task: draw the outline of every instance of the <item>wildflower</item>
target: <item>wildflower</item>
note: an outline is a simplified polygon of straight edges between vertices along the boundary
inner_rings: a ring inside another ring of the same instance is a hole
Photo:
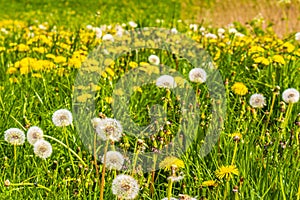
[[[29,128],[27,132],[27,139],[30,144],[33,145],[39,140],[43,139],[43,133],[42,129],[36,126],[33,126]]]
[[[101,139],[105,141],[107,140],[116,141],[120,140],[120,139],[122,135],[123,129],[119,121],[116,120],[111,118],[104,118],[106,119],[101,119],[97,125],[96,130],[97,133],[100,138]]]
[[[14,145],[20,145],[24,144],[25,140],[25,135],[23,131],[17,128],[11,128],[7,130],[3,133],[5,133],[4,136],[5,141],[6,141],[11,144]]]
[[[7,180],[9,179],[5,180],[4,185],[6,187],[10,186],[10,184],[11,184],[9,180]]]
[[[250,98],[249,102],[252,107],[257,108],[261,108],[265,106],[266,105],[265,98],[262,94],[253,94]]]
[[[177,198],[171,197],[170,200],[179,200]],[[166,197],[161,200],[168,200],[168,197]]]
[[[61,127],[62,126],[67,126],[71,124],[73,119],[72,114],[69,110],[65,109],[61,109],[56,111],[55,111],[52,117],[52,120],[55,126]]]
[[[184,168],[184,166],[185,166],[183,161],[180,159],[173,156],[169,156],[167,157],[162,161],[160,162],[159,166],[160,168],[164,168],[166,170],[171,170],[172,166],[176,166],[178,168]]]
[[[112,185],[112,193],[118,197],[118,198],[127,199],[135,199],[138,194],[139,190],[139,186],[136,180],[132,177],[128,175],[120,174],[113,180]]]
[[[103,119],[96,117],[91,120],[93,128],[96,129],[97,126],[101,121]]]
[[[215,34],[211,33],[208,33],[204,35],[206,36],[204,37],[212,39],[217,39],[217,36]]]
[[[219,184],[215,181],[213,180],[207,180],[209,181],[204,181],[202,184],[203,187],[215,187]]]
[[[299,101],[299,91],[297,91],[297,90],[293,88],[288,88],[290,89],[286,89],[282,94],[282,97],[285,102],[288,103],[295,103]]]
[[[225,177],[227,179],[232,177],[232,175],[239,175],[239,172],[235,165],[230,165],[228,166],[222,166],[218,169],[217,169],[215,173],[218,179],[223,179]]]
[[[243,96],[243,95],[247,94],[248,90],[248,89],[244,84],[240,82],[236,82],[231,88],[232,90],[235,94]]]
[[[114,40],[113,36],[110,34],[105,34],[104,36],[103,34],[102,40],[105,41],[109,41],[113,42]]]
[[[107,168],[111,170],[111,169],[120,170],[121,170],[124,163],[124,157],[120,152],[116,151],[108,151],[106,154],[106,164]],[[102,158],[102,163],[104,163],[104,155]]]
[[[272,57],[274,62],[281,64],[285,64],[285,62],[284,58],[280,55],[275,55]]]
[[[238,141],[242,138],[242,134],[238,133],[240,132],[236,132],[228,135],[232,137],[234,141]]]
[[[183,179],[184,179],[184,176],[175,176],[171,175],[173,176],[168,177],[167,180],[171,180],[173,182],[178,182]]]
[[[196,68],[192,69],[189,73],[189,77],[190,81],[198,83],[203,83],[205,82],[207,78],[207,74],[206,74],[205,70],[204,70],[201,68]]]
[[[44,140],[38,140],[34,145],[34,153],[39,157],[45,159],[49,157],[50,155],[51,157],[52,151],[52,147],[50,143]]]
[[[300,41],[300,32],[297,32],[295,35],[295,40]]]
[[[137,24],[133,21],[129,21],[128,23],[130,27],[135,28],[137,27]]]
[[[173,34],[177,34],[178,32],[179,31],[175,28],[172,28],[170,32]]]
[[[163,75],[159,77],[156,81],[156,85],[157,87],[168,88],[175,88],[177,86],[175,80],[172,76],[168,75]]]
[[[150,55],[148,58],[149,63],[153,64],[154,65],[159,65],[160,64],[160,60],[158,56],[154,55]]]

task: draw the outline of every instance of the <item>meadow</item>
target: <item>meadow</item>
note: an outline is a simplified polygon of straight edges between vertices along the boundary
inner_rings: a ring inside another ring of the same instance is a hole
[[[146,199],[164,200],[189,199],[281,199],[285,200],[300,199],[300,115],[299,111],[300,67],[300,3],[296,1],[239,1],[234,4],[229,1],[203,1],[183,0],[161,1],[151,0],[115,1],[78,1],[74,0],[44,1],[40,0],[10,1],[0,0],[0,173],[0,199]]]

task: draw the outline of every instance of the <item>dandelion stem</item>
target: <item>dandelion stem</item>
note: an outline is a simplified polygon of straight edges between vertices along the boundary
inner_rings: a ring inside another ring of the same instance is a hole
[[[10,183],[10,186],[34,186],[38,188],[44,189],[50,192],[52,192],[51,189],[48,188],[44,186],[39,184],[29,183]]]
[[[75,155],[82,163],[84,166],[88,166],[87,165],[78,154],[71,149],[65,144],[59,140],[53,137],[48,135],[44,135],[45,138],[47,138],[51,139],[55,141],[64,147],[68,149],[69,149],[69,151]]]
[[[172,179],[169,179],[168,184],[167,196],[168,200],[172,199],[171,198],[172,192],[172,187],[173,183]]]
[[[270,118],[272,114],[275,102],[275,101],[277,94],[278,93],[273,92],[272,101],[269,114],[267,120],[266,126],[268,126],[270,119]]]
[[[14,165],[13,178],[15,180],[16,169],[17,157],[17,149],[16,145],[12,145],[14,146]]]
[[[237,147],[239,147],[237,145],[238,141],[235,141],[235,146],[233,155],[231,165],[234,165],[236,155],[237,151]]]
[[[106,143],[104,151],[104,155],[102,156],[104,156],[103,161],[102,171],[100,191],[100,200],[103,200],[104,191],[105,177],[106,161],[106,156],[108,148],[109,140],[107,140]]]
[[[132,168],[132,177],[135,173],[135,167],[136,165],[139,152],[139,149],[137,149],[137,145],[138,141],[136,141],[135,148],[136,152],[134,154],[134,158]]]
[[[66,130],[65,125],[63,128],[63,135],[65,135],[66,143],[68,151],[72,166],[74,173],[76,172],[75,169],[74,162],[73,161],[73,157],[71,155],[70,148],[68,140],[68,134]]]
[[[287,127],[290,116],[292,111],[293,103],[289,103],[288,106],[285,118],[281,128],[283,129],[283,136],[285,136],[286,131],[286,127]]]
[[[280,182],[281,188],[283,199],[283,200],[287,200],[286,199],[283,183],[282,174],[280,172]]]
[[[97,138],[97,134],[95,132],[94,134],[94,146],[93,144],[94,148],[94,162],[96,173],[96,178],[97,176],[99,187],[100,185],[100,183],[99,174],[97,160],[97,148],[96,144],[97,140],[96,142]]]

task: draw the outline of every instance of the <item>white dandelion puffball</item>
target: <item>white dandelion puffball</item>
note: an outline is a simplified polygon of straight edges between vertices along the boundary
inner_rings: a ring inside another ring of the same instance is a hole
[[[92,119],[91,122],[94,129],[96,129],[97,125],[101,122],[102,119],[98,117],[96,117]]]
[[[109,170],[115,169],[116,170],[121,170],[124,163],[124,158],[122,154],[120,152],[116,151],[108,151],[106,154],[106,165]],[[104,157],[103,155],[101,162],[104,163]]]
[[[55,126],[61,127],[64,126],[70,126],[68,125],[72,124],[73,119],[72,114],[69,110],[65,109],[62,109],[58,110],[53,113],[52,120]]]
[[[172,76],[168,75],[163,75],[159,77],[156,81],[156,85],[157,87],[166,88],[175,88],[177,85],[174,78]]]
[[[52,147],[50,143],[44,140],[38,140],[34,145],[34,151],[35,155],[43,159],[45,159],[51,156],[52,152]]]
[[[250,97],[249,104],[254,108],[261,108],[265,106],[266,105],[265,98],[262,94],[254,94]]]
[[[128,23],[130,27],[135,28],[138,26],[137,23],[136,23],[133,21],[129,21]]]
[[[25,135],[23,131],[17,128],[11,128],[7,130],[4,133],[4,137],[5,141],[6,141],[11,144],[14,145],[20,145],[24,144],[25,140]]]
[[[117,196],[118,198],[127,199],[134,199],[137,197],[139,190],[139,186],[136,180],[132,177],[128,175],[120,174],[113,180],[112,185],[112,190],[113,194]]]
[[[27,141],[32,145],[33,145],[39,140],[43,139],[43,130],[40,128],[36,126],[33,126],[29,128],[27,132]]]
[[[170,200],[178,200],[178,198],[171,197]],[[161,200],[168,200],[168,197],[166,197]]]
[[[300,41],[300,32],[297,32],[295,35],[295,40]]]
[[[158,56],[154,55],[150,55],[148,58],[149,63],[155,65],[159,65],[160,64],[160,60]]]
[[[285,102],[288,103],[295,103],[299,101],[299,91],[293,88],[288,88],[290,89],[286,89],[282,94],[282,97]]]
[[[198,83],[203,83],[205,82],[207,78],[207,74],[206,74],[205,70],[204,70],[201,68],[196,68],[192,69],[189,73],[189,77],[190,81]]]
[[[109,41],[113,42],[114,41],[114,37],[110,34],[105,34],[104,36],[103,34],[102,40],[105,41]]]
[[[120,122],[115,119],[109,118],[104,118],[106,119],[101,119],[101,121],[99,121],[96,127],[96,131],[101,140],[105,141],[108,140],[115,141],[119,141],[122,135],[123,129],[120,123]]]

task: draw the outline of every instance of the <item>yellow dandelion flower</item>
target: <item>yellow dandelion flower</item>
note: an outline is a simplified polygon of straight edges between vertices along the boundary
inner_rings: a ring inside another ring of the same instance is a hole
[[[13,74],[17,72],[17,68],[13,67],[9,67],[7,70],[8,75],[9,74]]]
[[[0,52],[5,51],[7,49],[4,47],[0,47]]]
[[[131,68],[135,68],[138,67],[138,63],[131,61],[130,63],[129,61],[129,65]]]
[[[42,75],[39,73],[34,73],[33,72],[32,77],[38,78],[42,78]]]
[[[242,138],[242,134],[238,132],[233,133],[228,135],[229,136],[236,140],[240,140]]]
[[[47,53],[46,58],[55,59],[56,56],[53,54],[48,54]]]
[[[30,73],[31,71],[29,66],[23,66],[25,67],[21,67],[20,70],[20,74],[24,75]]]
[[[133,89],[133,91],[142,93],[142,88],[139,86],[134,86]]]
[[[104,64],[105,66],[114,65],[114,60],[109,58],[107,58],[106,60],[105,58]]]
[[[113,102],[113,98],[111,97],[106,97],[104,98],[107,103],[111,104]]]
[[[17,50],[20,52],[26,52],[30,50],[29,46],[28,46],[24,44],[20,44],[17,46]]]
[[[85,94],[83,94],[77,97],[77,101],[82,103],[87,101],[88,99],[92,98],[92,95],[87,93]]]
[[[114,77],[115,74],[113,69],[112,69],[108,67],[104,70],[111,76]]]
[[[54,62],[58,64],[60,64],[65,63],[67,59],[65,57],[61,56],[58,56],[54,58]]]
[[[19,83],[19,80],[15,77],[11,77],[13,78],[9,78],[9,82],[12,83]]]
[[[215,181],[213,180],[207,180],[209,181],[204,181],[201,185],[201,186],[206,187],[215,187],[219,184]]]
[[[108,76],[106,72],[103,71],[101,74],[101,75],[103,78],[107,78],[107,76]]]
[[[254,53],[263,52],[265,51],[265,49],[259,46],[253,46],[249,49],[248,53],[250,54]]]
[[[120,89],[113,90],[115,91],[113,93],[116,95],[122,96],[124,93],[123,89],[120,88]]]
[[[140,62],[139,65],[142,66],[149,66],[150,64],[146,62]]]
[[[171,170],[172,165],[173,166],[176,166],[178,168],[183,168],[185,167],[184,162],[180,159],[176,157],[172,156],[169,156],[164,159],[164,160],[160,162],[159,167],[164,169],[167,170]]]
[[[283,44],[283,48],[286,49],[287,52],[290,53],[294,51],[295,50],[295,46],[292,44],[288,42],[287,42]]]
[[[227,166],[222,166],[218,169],[217,169],[215,173],[217,178],[219,179],[223,179],[225,177],[227,179],[232,178],[233,175],[239,175],[239,170],[237,169],[235,165],[231,165]]]
[[[236,82],[231,88],[234,93],[238,95],[241,95],[242,96],[247,94],[248,90],[248,89],[244,84],[240,82]]]
[[[274,62],[281,64],[283,64],[284,66],[285,62],[284,58],[280,55],[274,55],[272,58]]]

